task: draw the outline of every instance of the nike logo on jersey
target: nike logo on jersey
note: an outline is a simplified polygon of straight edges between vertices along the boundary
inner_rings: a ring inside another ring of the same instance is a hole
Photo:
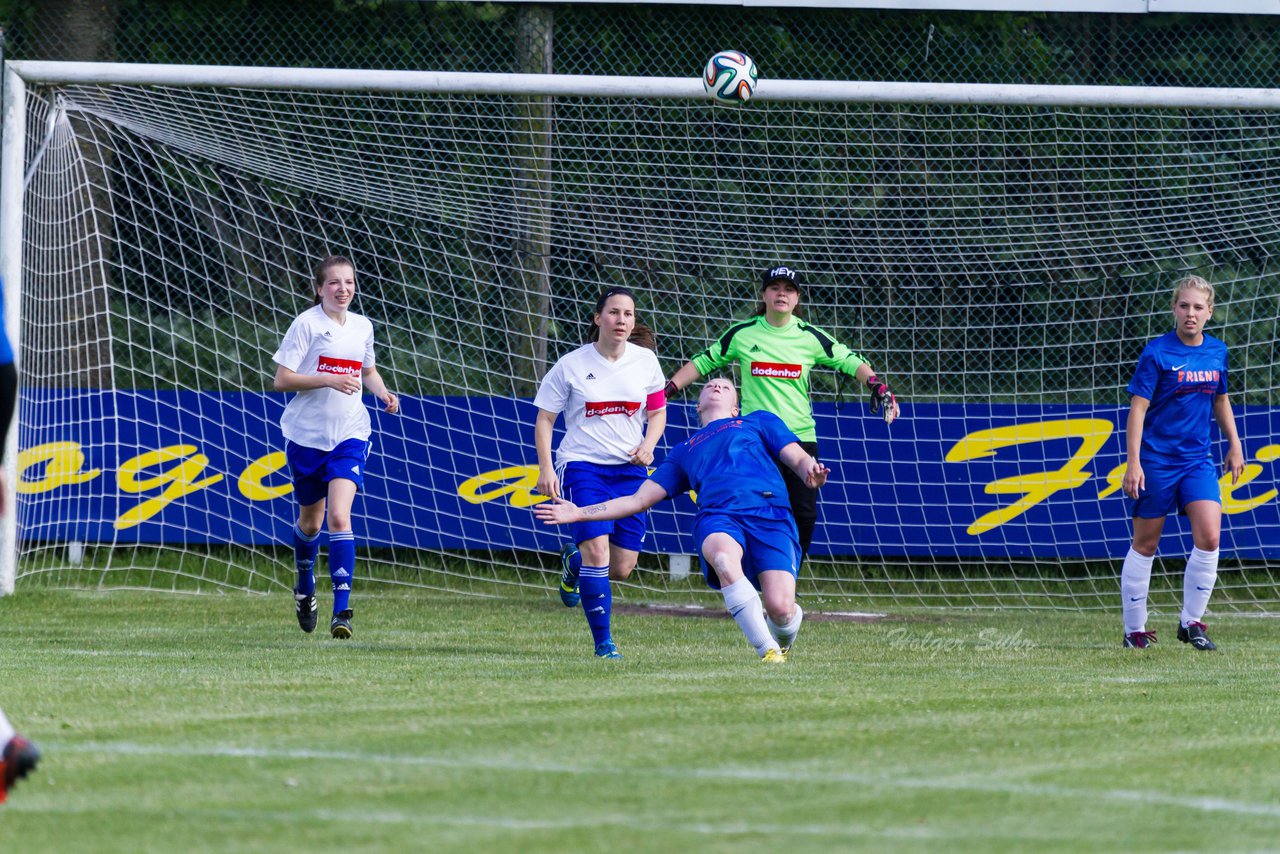
[[[1177,371],[1181,370],[1186,367],[1186,362],[1181,365],[1171,367],[1170,370]]]

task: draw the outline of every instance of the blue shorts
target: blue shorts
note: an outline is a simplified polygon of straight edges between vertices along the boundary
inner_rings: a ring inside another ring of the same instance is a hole
[[[298,445],[291,441],[286,441],[286,458],[290,468],[297,499],[300,506],[309,506],[327,497],[329,480],[341,478],[353,481],[358,487],[362,486],[365,468],[371,446],[368,440],[350,439],[341,443],[331,451],[323,451]]]
[[[1175,511],[1184,512],[1187,504],[1199,500],[1208,500],[1221,503],[1221,493],[1218,473],[1212,461],[1207,457],[1196,459],[1171,459],[1152,456],[1141,461],[1145,479],[1145,487],[1134,504],[1133,514],[1135,518],[1162,518]]]
[[[646,466],[629,464],[607,465],[575,461],[567,464],[562,475],[562,491],[565,498],[580,507],[601,503],[610,499],[633,495],[648,476]],[[647,528],[647,511],[632,516],[616,520],[578,522],[573,524],[572,534],[576,544],[602,536],[608,536],[611,545],[637,552],[642,550]]]
[[[706,582],[712,589],[720,589],[720,583],[714,568],[707,563],[702,553],[702,544],[708,536],[714,533],[727,533],[743,548],[742,568],[746,578],[759,590],[758,573],[771,570],[784,571],[796,576],[802,558],[797,527],[789,510],[781,510],[781,515],[777,518],[731,514],[709,511],[699,512],[695,524],[695,540],[699,549],[699,557]]]

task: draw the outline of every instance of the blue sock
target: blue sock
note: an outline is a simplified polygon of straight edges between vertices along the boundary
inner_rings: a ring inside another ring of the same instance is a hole
[[[349,608],[349,600],[355,572],[355,544],[353,531],[331,532],[329,538],[328,560],[334,598],[333,611],[334,615]]]
[[[611,639],[610,620],[611,622],[612,596],[607,566],[593,567],[584,565],[581,570],[580,581],[581,603],[596,645]]]
[[[319,544],[319,532],[308,538],[296,524],[293,530],[293,544],[298,581],[296,590],[303,595],[314,595],[315,589],[314,566],[318,554]]]

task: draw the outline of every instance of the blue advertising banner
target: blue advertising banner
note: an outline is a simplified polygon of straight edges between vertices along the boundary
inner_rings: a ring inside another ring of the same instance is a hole
[[[817,406],[821,454],[834,471],[822,494],[813,555],[1116,558],[1128,549],[1130,503],[1120,490],[1124,459],[1123,427],[1128,407],[908,404],[892,427],[857,407]],[[285,394],[131,391],[23,390],[18,483],[20,536],[29,541],[270,544],[288,542],[296,513],[278,425]],[[505,398],[402,397],[402,414],[391,417],[373,408],[374,451],[355,511],[359,539],[366,545],[442,549],[557,550],[564,533],[535,524],[529,508],[540,500],[531,430],[536,412],[530,401]],[[1224,478],[1224,551],[1242,559],[1280,557],[1280,505],[1276,485],[1278,408],[1238,409],[1247,470],[1237,485]],[[652,514],[650,549],[660,553],[696,553],[689,533],[695,505],[687,494],[659,505]],[[664,447],[684,440],[696,427],[692,402],[673,402]]]

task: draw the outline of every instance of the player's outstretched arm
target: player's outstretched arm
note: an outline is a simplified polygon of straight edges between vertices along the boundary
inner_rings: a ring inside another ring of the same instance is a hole
[[[819,488],[825,484],[830,473],[830,469],[806,452],[797,441],[784,446],[779,455],[781,460],[786,465],[811,488]]]
[[[558,525],[587,520],[610,520],[628,517],[645,510],[667,497],[666,491],[651,480],[645,480],[633,495],[611,499],[605,502],[580,508],[571,502],[559,498],[535,505],[533,511],[536,518],[548,525]]]

